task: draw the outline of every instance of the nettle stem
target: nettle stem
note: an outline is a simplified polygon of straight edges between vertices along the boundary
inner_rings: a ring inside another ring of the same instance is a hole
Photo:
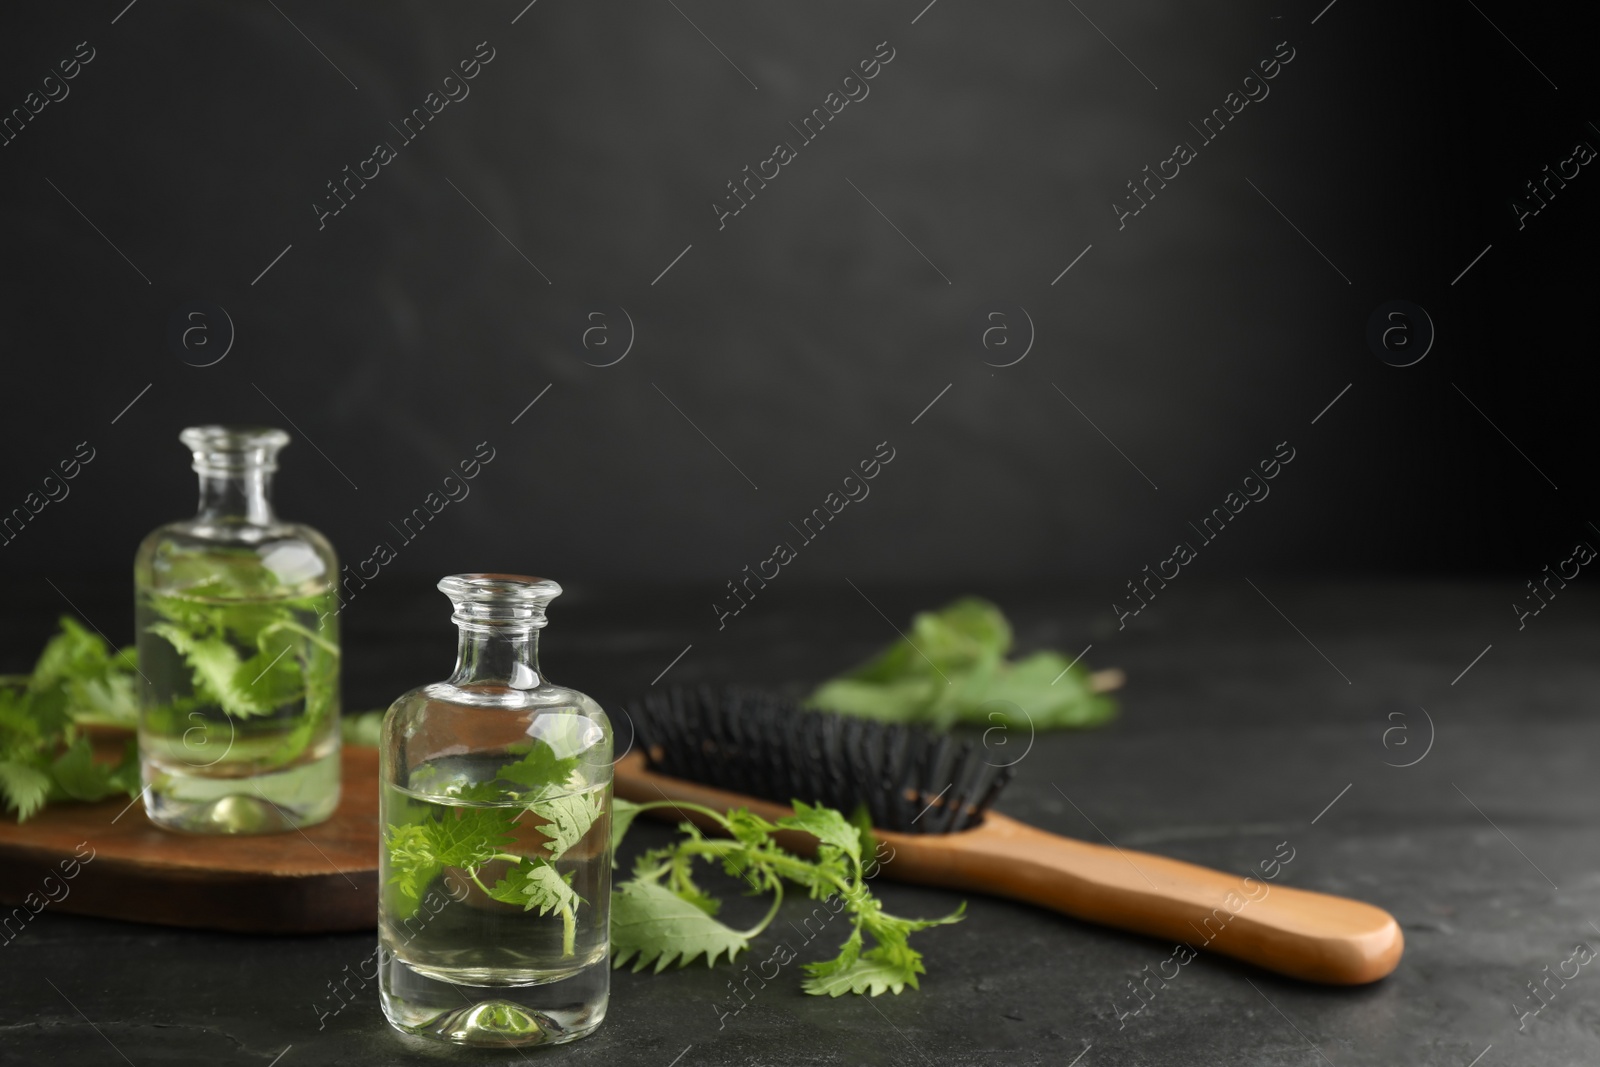
[[[559,909],[563,925],[563,958],[575,956],[576,918],[574,909],[564,906]],[[494,853],[483,862],[503,861],[518,865],[530,858],[507,853]],[[478,877],[478,867],[466,868],[469,879],[487,896],[493,897],[493,893]],[[771,915],[767,921],[771,921]]]
[[[572,957],[575,953],[575,915],[573,909],[564,906],[561,910],[563,925],[563,957]]]
[[[856,901],[856,887],[860,884],[863,868],[858,858],[853,861],[855,880],[853,884],[831,874],[802,859],[781,851],[760,852],[761,873],[768,876],[765,880],[774,893],[773,903],[764,918],[741,935],[752,939],[766,929],[774,920],[783,900],[782,876],[802,884],[813,884],[819,880],[826,883],[853,905]],[[702,838],[693,838],[676,843],[674,848],[681,853],[710,858],[726,859],[747,850],[748,846],[737,840],[710,840]],[[666,808],[687,812],[695,812],[710,818],[731,835],[732,825],[723,813],[696,803],[672,801],[654,801],[638,804],[638,811]],[[668,872],[668,867],[664,864],[656,874],[656,878]],[[856,930],[860,928],[863,918],[857,913]]]
[[[475,885],[487,896],[493,898],[492,891],[483,882],[479,880],[476,867],[469,867],[465,869],[471,882]]]
[[[337,645],[319,636],[314,632],[296,622],[285,620],[272,623],[261,632],[264,638],[266,634],[285,630],[299,635],[335,657],[340,657],[340,650]]]
[[[774,897],[771,907],[763,918],[754,926],[740,935],[746,939],[752,939],[761,933],[774,921],[783,899],[783,892],[781,883],[776,883],[774,887]]]

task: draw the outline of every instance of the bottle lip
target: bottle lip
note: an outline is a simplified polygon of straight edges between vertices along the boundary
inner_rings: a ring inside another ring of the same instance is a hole
[[[557,582],[535,576],[500,573],[479,572],[451,575],[440,580],[436,585],[451,601],[455,608],[452,618],[458,623],[512,624],[540,628],[546,624],[544,612],[548,602],[563,592]]]
[[[291,436],[277,427],[209,424],[187,427],[179,435],[179,439],[193,454],[193,469],[199,472],[214,471],[238,471],[256,469],[271,471],[277,468],[277,453],[291,442]]]

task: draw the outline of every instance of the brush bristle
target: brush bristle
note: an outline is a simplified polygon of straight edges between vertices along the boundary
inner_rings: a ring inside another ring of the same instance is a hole
[[[784,804],[796,799],[836,808],[848,816],[864,804],[875,828],[911,833],[949,833],[975,826],[1012,776],[1012,767],[988,763],[983,747],[944,734],[814,710],[765,693],[731,687],[718,690],[704,686],[666,688],[629,705],[638,747],[644,752],[651,768],[664,774]]]

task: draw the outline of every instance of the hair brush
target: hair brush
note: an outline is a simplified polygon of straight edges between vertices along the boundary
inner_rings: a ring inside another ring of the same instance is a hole
[[[877,837],[894,849],[881,871],[896,880],[1003,896],[1051,909],[1077,919],[1175,941],[1300,979],[1345,986],[1372,982],[1393,972],[1403,952],[1403,935],[1392,915],[1367,903],[1227,874],[1169,858],[1074,840],[1031,827],[988,809],[1011,778],[1012,768],[987,764],[983,748],[947,735],[806,709],[764,693],[677,686],[628,705],[637,743],[615,766],[616,795],[638,802],[668,799],[724,810],[743,806],[771,820],[788,813],[790,799],[827,804],[848,814],[865,805]],[[784,844],[805,852],[816,846],[811,836],[794,832]]]

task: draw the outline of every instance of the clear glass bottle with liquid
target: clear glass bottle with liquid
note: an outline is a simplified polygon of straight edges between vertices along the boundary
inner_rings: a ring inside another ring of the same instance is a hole
[[[146,813],[158,827],[195,833],[243,834],[285,831],[325,821],[340,799],[340,662],[336,556],[327,541],[311,527],[280,521],[269,499],[278,453],[291,438],[276,428],[202,426],[185,429],[179,438],[191,451],[201,490],[196,517],[162,526],[143,539],[135,559],[136,629],[139,666],[143,683],[138,736]]]
[[[563,1043],[590,1034],[604,1019],[609,991],[612,730],[604,710],[585,694],[548,683],[538,666],[537,641],[548,603],[562,590],[552,581],[518,575],[466,574],[444,578],[438,585],[453,603],[460,647],[453,676],[402,695],[386,713],[380,743],[380,997],[388,1021],[402,1031],[466,1045],[501,1047]]]

